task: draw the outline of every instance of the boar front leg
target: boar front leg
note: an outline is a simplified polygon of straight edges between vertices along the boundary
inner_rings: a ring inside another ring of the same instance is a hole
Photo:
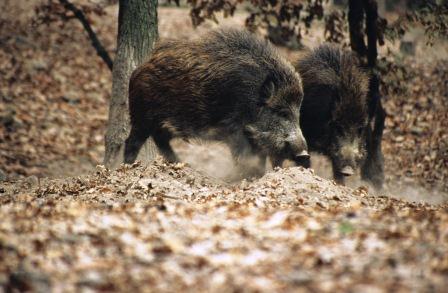
[[[257,178],[263,176],[265,172],[266,160],[266,155],[257,154],[244,136],[237,136],[232,138],[229,144],[230,149],[236,166],[238,175],[243,178]]]

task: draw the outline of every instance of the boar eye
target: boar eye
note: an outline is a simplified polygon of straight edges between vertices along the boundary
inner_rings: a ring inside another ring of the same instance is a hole
[[[359,127],[358,129],[358,133],[360,136],[363,132],[364,130],[364,127]]]
[[[343,127],[341,125],[337,124],[335,124],[334,127],[335,131],[340,134],[342,134],[344,131]]]
[[[288,111],[284,110],[279,110],[281,111],[277,111],[278,116],[280,116],[282,118],[288,118],[290,114],[289,113]]]

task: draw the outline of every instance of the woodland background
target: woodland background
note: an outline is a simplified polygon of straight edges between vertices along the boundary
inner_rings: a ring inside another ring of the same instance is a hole
[[[0,5],[0,205],[0,285],[5,289],[46,291],[50,288],[75,291],[84,288],[109,291],[126,289],[167,291],[180,290],[250,291],[297,290],[333,291],[337,289],[359,291],[410,290],[443,292],[448,280],[448,194],[448,40],[443,33],[430,36],[424,24],[409,23],[404,35],[385,40],[385,45],[379,48],[379,66],[381,70],[383,105],[387,113],[383,144],[386,186],[379,194],[355,178],[344,188],[315,175],[313,171],[294,168],[272,171],[262,178],[254,181],[226,182],[233,168],[228,150],[220,144],[189,144],[179,141],[174,146],[186,164],[168,165],[159,159],[149,165],[122,166],[112,171],[103,167],[104,143],[112,84],[111,72],[107,65],[97,54],[80,22],[68,12],[61,10],[43,22],[35,8],[47,1],[5,1]],[[217,23],[207,19],[195,29],[190,14],[191,5],[160,2],[158,7],[159,37],[190,39],[221,25],[244,27],[248,14],[244,4],[230,18],[216,12]],[[113,1],[72,0],[73,5],[82,8],[100,41],[113,59],[116,47],[118,4]],[[293,46],[314,47],[328,38],[324,22],[315,19],[311,28],[303,29],[301,41],[278,49],[292,61],[299,53]],[[404,15],[404,1],[398,2],[390,12],[380,1],[380,15],[392,23]],[[315,162],[315,174],[330,179],[327,162],[319,157]],[[347,27],[337,39],[348,46]],[[325,13],[338,8],[328,6]],[[266,35],[266,26],[258,31]]]

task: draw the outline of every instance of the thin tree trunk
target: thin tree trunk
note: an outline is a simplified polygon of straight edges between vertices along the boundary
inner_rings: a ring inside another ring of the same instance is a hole
[[[367,50],[366,54],[367,58],[367,66],[371,73],[371,77],[369,86],[370,104],[370,112],[369,114],[372,119],[378,109],[379,104],[381,96],[379,88],[380,84],[380,79],[376,71],[377,60],[378,54],[377,47],[378,37],[377,33],[378,9],[376,0],[363,0],[362,4],[366,15],[366,23],[365,34],[367,37]]]
[[[362,59],[366,55],[367,49],[364,40],[364,33],[362,29],[363,27],[364,16],[364,12],[362,0],[349,0],[349,6],[348,17],[350,37],[350,42],[352,50],[358,54]]]
[[[381,101],[381,96],[379,90],[379,84],[380,82],[378,76],[372,71],[369,87],[369,121],[371,122],[368,126],[366,145],[367,155],[365,160],[361,168],[361,179],[371,182],[376,189],[381,189],[384,181],[384,161],[382,151],[382,140],[385,123],[386,114]]]
[[[109,118],[105,140],[105,153],[104,164],[108,167],[113,167],[124,161],[122,151],[124,142],[128,135],[129,131],[128,94],[129,79],[132,71],[148,57],[158,36],[157,19],[157,0],[119,0],[119,7],[117,53],[113,68],[113,81],[109,112]],[[138,158],[145,160],[150,160],[156,155],[156,148],[150,139],[144,149],[143,155]]]
[[[376,0],[364,0],[363,3],[366,16],[366,31],[368,47],[367,48],[367,55],[368,67],[372,69],[376,67],[377,57],[378,54],[377,49],[377,44],[378,36],[377,32],[378,12],[378,6]]]
[[[381,102],[381,95],[379,90],[380,80],[376,72],[377,56],[377,43],[378,37],[377,33],[378,7],[376,0],[349,0],[349,11],[348,15],[351,47],[366,63],[364,63],[371,73],[371,77],[369,87],[369,121],[370,121],[367,132],[366,143],[367,153],[366,158],[361,168],[361,176],[363,180],[370,181],[378,190],[382,187],[384,180],[384,171],[382,149],[381,143],[384,128],[385,116],[385,112]],[[365,18],[365,33],[363,30],[363,22]],[[367,47],[364,39],[365,34],[367,37]]]

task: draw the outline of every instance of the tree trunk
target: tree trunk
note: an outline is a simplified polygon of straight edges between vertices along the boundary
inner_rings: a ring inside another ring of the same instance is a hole
[[[358,54],[360,58],[366,57],[367,49],[364,40],[364,34],[362,28],[363,28],[364,12],[363,5],[361,0],[349,0],[349,6],[348,17],[350,37],[350,43],[352,50]]]
[[[369,83],[369,124],[366,136],[366,144],[367,154],[364,162],[361,168],[361,175],[362,179],[370,182],[378,189],[382,187],[384,180],[384,170],[381,140],[382,139],[386,114],[381,102],[381,96],[379,88],[380,82],[380,78],[376,72],[377,56],[377,46],[378,36],[377,32],[378,12],[378,6],[376,0],[350,0],[348,16],[349,24],[351,48],[355,51],[364,62],[363,62],[370,72],[371,77]],[[363,30],[363,22],[365,18],[365,33]],[[364,39],[367,35],[367,47]]]
[[[129,78],[134,69],[144,61],[149,55],[158,36],[157,19],[157,0],[119,0],[119,6],[117,52],[116,58],[113,67],[113,81],[109,112],[109,117],[106,135],[105,136],[105,153],[104,164],[108,167],[114,167],[123,161],[123,156],[122,151],[124,142],[128,135],[129,131],[128,96]],[[148,140],[142,153],[139,159],[146,160],[150,160],[156,155],[156,149],[152,140]]]
[[[384,181],[384,161],[382,151],[382,140],[385,123],[386,114],[381,101],[381,96],[379,90],[379,85],[380,81],[377,75],[372,72],[369,87],[369,120],[370,122],[368,126],[366,144],[367,155],[363,164],[361,167],[361,178],[373,184],[376,189],[381,189]]]
[[[378,20],[378,6],[376,0],[364,0],[363,3],[366,16],[366,31],[368,47],[367,48],[367,65],[371,72],[371,76],[369,90],[370,105],[371,111],[370,117],[373,121],[370,143],[367,144],[368,157],[367,162],[362,169],[362,176],[373,184],[376,188],[380,188],[384,181],[384,163],[382,151],[382,140],[385,123],[386,114],[381,102],[380,83],[380,79],[376,71],[378,53],[377,49],[378,39],[378,30],[377,26]]]
[[[377,52],[377,46],[378,34],[377,30],[378,16],[378,6],[376,0],[364,0],[363,3],[366,16],[366,31],[368,47],[367,48],[367,57],[368,67],[372,69],[376,68],[377,57],[378,53]]]

